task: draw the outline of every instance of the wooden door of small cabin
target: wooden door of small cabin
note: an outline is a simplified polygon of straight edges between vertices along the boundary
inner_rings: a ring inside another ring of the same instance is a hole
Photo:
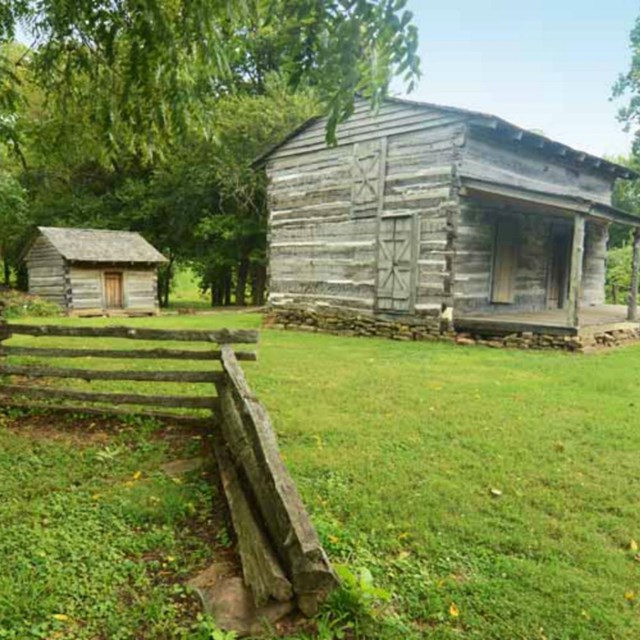
[[[124,307],[123,292],[123,276],[122,272],[104,272],[105,305],[107,309],[120,309]]]
[[[380,218],[378,236],[377,294],[376,304],[377,310],[392,312],[409,312],[411,308],[413,289],[415,264],[414,251],[414,231],[415,221],[412,215],[384,216]]]
[[[572,231],[570,226],[557,224],[551,227],[548,281],[547,303],[547,307],[551,309],[561,309],[565,307],[568,295],[569,275],[572,238]]]
[[[501,217],[496,223],[495,231],[492,288],[491,299],[492,303],[505,304],[513,303],[515,298],[515,285],[518,261],[519,231],[518,220],[508,217]]]

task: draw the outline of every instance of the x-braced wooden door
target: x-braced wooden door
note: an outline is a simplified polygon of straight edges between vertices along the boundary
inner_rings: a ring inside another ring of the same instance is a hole
[[[415,219],[412,215],[381,217],[379,222],[378,243],[377,294],[376,307],[380,311],[407,313],[412,309],[415,263],[414,237]]]

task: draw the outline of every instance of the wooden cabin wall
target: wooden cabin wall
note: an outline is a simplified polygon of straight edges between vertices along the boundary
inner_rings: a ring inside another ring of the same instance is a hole
[[[338,147],[326,148],[324,120],[317,122],[273,154],[266,168],[270,179],[269,266],[270,304],[275,307],[300,306],[311,308],[332,308],[371,313],[377,310],[378,235],[382,226],[393,217],[411,216],[413,220],[411,292],[410,308],[396,310],[417,313],[440,309],[449,265],[446,258],[450,242],[447,223],[450,212],[445,205],[451,198],[454,151],[464,130],[460,116],[393,104],[384,105],[375,118],[366,104],[359,105],[354,116],[338,130]]]
[[[136,310],[154,310],[157,306],[157,270],[154,268],[135,267],[126,271],[124,279],[124,288],[125,304],[126,308]]]
[[[547,309],[548,274],[550,261],[550,237],[552,224],[569,224],[566,219],[536,214],[524,214],[514,209],[493,206],[479,201],[466,200],[462,203],[458,222],[455,261],[454,304],[455,313],[496,311],[533,311]],[[514,285],[514,301],[510,304],[495,304],[491,302],[496,227],[501,217],[517,218],[519,231],[519,246]]]
[[[605,303],[606,263],[607,259],[608,225],[588,222],[586,226],[582,289],[582,305],[601,305]]]
[[[452,257],[453,253],[452,220],[457,210],[457,203],[454,199],[452,167],[459,149],[464,141],[464,125],[456,122],[433,130],[399,135],[389,138],[383,216],[405,213],[414,213],[417,219],[417,229],[415,265],[415,303],[413,309],[417,315],[423,314],[438,315],[443,304],[451,304]]]
[[[559,155],[557,161],[552,160],[548,154],[519,142],[504,140],[489,139],[474,127],[470,126],[467,133],[467,138],[459,169],[460,175],[464,177],[497,182],[510,186],[563,195],[573,195],[593,200],[607,205],[611,205],[614,176],[603,176],[602,172],[591,170],[586,166],[578,168],[564,163]]]
[[[34,242],[26,258],[29,283],[29,293],[39,296],[46,300],[62,306],[66,305],[65,290],[65,264],[61,255],[45,237],[39,237]]]
[[[94,267],[76,266],[70,266],[68,278],[71,295],[71,308],[73,311],[94,310],[99,310],[103,308],[103,286],[102,277],[103,269]]]
[[[128,309],[144,311],[154,310],[157,305],[157,276],[156,269],[152,267],[143,267],[123,268],[117,265],[112,266],[98,265],[76,265],[69,268],[69,286],[72,293],[72,307],[74,311],[101,310],[105,307],[103,274],[109,271],[123,271],[123,295],[124,309]]]

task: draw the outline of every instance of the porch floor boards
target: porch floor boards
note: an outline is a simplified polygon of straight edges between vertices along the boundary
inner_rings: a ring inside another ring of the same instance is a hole
[[[579,328],[569,326],[567,322],[567,313],[565,309],[559,309],[527,312],[499,311],[495,312],[462,314],[454,316],[454,325],[457,331],[483,332],[493,332],[500,334],[523,332],[544,333],[569,336],[587,335],[620,329],[639,328],[640,323],[627,321],[627,307],[623,305],[601,305],[581,308],[579,314]]]

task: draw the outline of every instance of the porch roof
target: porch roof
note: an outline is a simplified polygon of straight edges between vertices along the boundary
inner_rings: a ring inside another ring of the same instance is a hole
[[[571,194],[536,190],[526,187],[518,187],[503,183],[466,177],[462,175],[461,180],[462,186],[460,192],[463,196],[476,194],[490,197],[524,202],[534,205],[556,209],[558,215],[566,215],[572,212],[584,214],[588,217],[609,222],[613,222],[640,229],[640,217],[620,209],[579,196]]]

